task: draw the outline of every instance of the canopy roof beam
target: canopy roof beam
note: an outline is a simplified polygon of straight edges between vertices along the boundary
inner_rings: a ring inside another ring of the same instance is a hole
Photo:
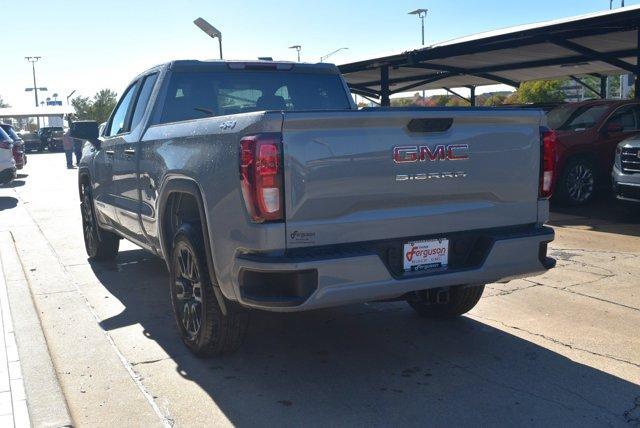
[[[573,75],[569,76],[571,79],[585,88],[596,94],[599,98],[605,98],[604,94],[601,89],[601,91],[596,90],[595,88],[588,84],[583,80]],[[606,89],[606,82],[605,84],[605,91]]]
[[[503,64],[492,66],[481,67],[467,70],[469,75],[477,75],[481,73],[507,71],[548,66],[569,66],[587,62],[592,59],[589,55],[576,55],[571,57],[564,57],[549,59],[525,61],[517,63]],[[418,80],[428,79],[437,75],[436,73],[389,79],[389,84],[414,82]],[[607,56],[616,57],[628,57],[637,55],[637,49],[628,49],[606,53]],[[361,82],[357,85],[364,86],[379,85],[380,81],[375,81]],[[421,68],[427,69],[431,64],[421,64]],[[410,66],[415,68],[415,65]]]
[[[558,46],[570,50],[583,55],[592,60],[598,60],[627,71],[631,73],[635,73],[635,67],[631,64],[622,60],[620,60],[618,55],[612,55],[609,53],[605,53],[599,52],[576,43],[569,40],[565,40],[556,38],[552,38],[550,42]]]
[[[451,94],[471,104],[471,100],[454,91],[447,87],[442,88],[444,89]]]
[[[405,67],[412,68],[429,69],[434,70],[451,72],[460,75],[468,75],[480,77],[485,79],[490,80],[510,86],[517,88],[520,84],[518,82],[499,76],[488,73],[476,72],[473,70],[457,67],[439,64],[417,64],[411,65]]]

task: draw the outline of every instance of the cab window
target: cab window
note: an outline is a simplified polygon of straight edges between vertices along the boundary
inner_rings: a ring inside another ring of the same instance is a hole
[[[619,108],[616,112],[614,112],[607,122],[607,125],[613,124],[621,126],[623,132],[630,131],[634,131],[639,129],[640,113],[640,107],[637,105],[630,105]]]
[[[106,136],[114,136],[129,131],[126,122],[130,105],[137,86],[137,81],[127,89],[121,99],[111,119]]]

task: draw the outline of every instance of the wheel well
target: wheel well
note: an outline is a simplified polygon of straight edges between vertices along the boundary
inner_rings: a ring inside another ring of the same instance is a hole
[[[562,170],[558,172],[560,176],[563,174],[568,164],[572,161],[582,159],[587,160],[592,163],[595,172],[599,177],[600,173],[598,164],[596,161],[596,155],[592,153],[586,153],[576,153],[571,155],[566,158],[562,166]]]
[[[200,210],[198,202],[195,196],[189,193],[183,192],[174,192],[169,195],[166,203],[163,217],[164,243],[164,247],[170,251],[172,247],[172,241],[175,234],[181,226],[186,223],[190,223],[197,227],[199,232],[202,233],[202,220],[200,216]]]

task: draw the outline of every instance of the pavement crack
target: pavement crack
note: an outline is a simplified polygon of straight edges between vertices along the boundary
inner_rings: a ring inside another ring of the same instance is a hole
[[[130,362],[131,366],[143,365],[156,363],[162,361],[167,360],[172,358],[170,357],[163,357],[165,358],[160,358],[156,359],[148,360],[137,362]]]
[[[477,315],[470,314],[471,317],[486,321],[495,322],[507,328],[526,333],[530,335],[535,336],[570,349],[587,353],[593,355],[623,363],[639,368],[640,368],[640,363],[633,362],[613,355],[600,353],[573,345],[547,335],[541,333],[537,333],[523,328],[507,324],[502,321]]]
[[[627,423],[635,425],[640,427],[640,396],[634,397],[634,406],[628,410],[623,413],[623,417],[624,417]]]
[[[536,287],[543,284],[534,283],[533,284],[525,287],[510,289],[512,290],[501,290],[501,291],[497,293],[492,295],[486,296],[483,298],[489,298],[503,296],[509,295],[521,291]],[[499,290],[500,289],[494,288],[491,289],[495,290]]]
[[[575,291],[568,287],[559,288],[559,290],[573,294],[574,294],[599,301],[615,305],[624,308],[640,312],[640,308],[630,306],[609,300],[593,296]],[[577,285],[582,285],[581,283]],[[554,288],[556,287],[551,287]]]

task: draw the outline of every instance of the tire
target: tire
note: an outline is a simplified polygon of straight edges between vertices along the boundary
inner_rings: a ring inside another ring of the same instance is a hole
[[[101,229],[97,223],[93,205],[93,201],[91,187],[87,184],[82,185],[82,197],[81,208],[83,228],[83,234],[86,252],[90,260],[97,261],[109,261],[115,259],[118,253],[120,240],[119,236],[111,232]]]
[[[415,293],[411,298],[406,300],[410,305],[421,317],[436,319],[451,319],[462,315],[470,311],[479,302],[484,290],[485,285],[479,285],[475,286],[457,286],[449,289],[449,299],[443,303],[437,303],[437,292],[441,290],[426,290]]]
[[[577,158],[569,161],[565,166],[559,178],[556,188],[556,195],[555,199],[562,205],[569,206],[579,206],[588,204],[593,200],[596,192],[597,173],[593,162],[585,158]]]
[[[248,326],[248,311],[235,302],[226,299],[213,287],[217,287],[209,277],[200,224],[187,223],[180,226],[173,239],[170,268],[170,281],[171,299],[176,322],[183,342],[191,352],[200,357],[208,357],[234,352],[241,346]],[[226,310],[225,315],[217,298],[222,299]]]

